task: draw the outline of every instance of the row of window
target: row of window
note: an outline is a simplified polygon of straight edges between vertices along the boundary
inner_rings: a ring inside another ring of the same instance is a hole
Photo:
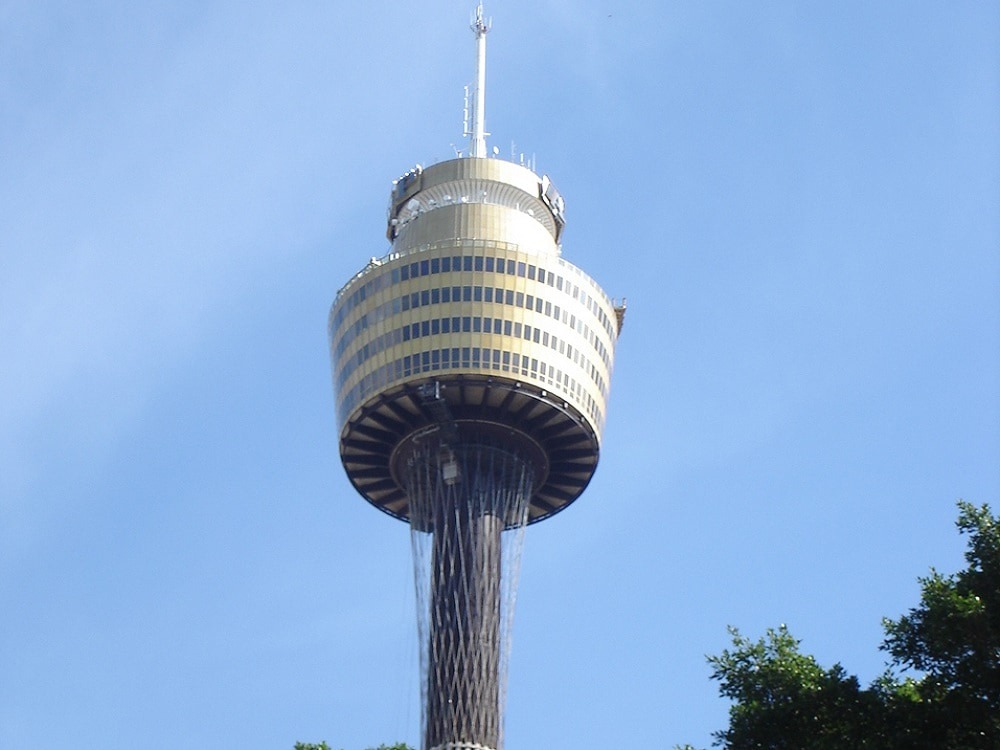
[[[412,376],[435,371],[486,369],[529,376],[569,395],[575,404],[583,406],[584,411],[599,434],[603,426],[602,405],[597,402],[584,387],[568,374],[544,361],[514,352],[478,347],[462,347],[436,349],[402,357],[386,364],[369,373],[356,385],[347,392],[340,403],[339,412],[342,423],[347,420],[352,412],[363,400],[392,383]]]
[[[370,326],[396,314],[429,305],[457,302],[480,302],[504,304],[543,314],[574,329],[592,345],[607,369],[611,369],[611,354],[597,333],[588,326],[584,320],[559,305],[527,293],[498,287],[487,287],[467,285],[429,289],[402,295],[387,301],[362,315],[357,321],[342,332],[339,340],[332,342],[332,351],[335,359],[339,359],[350,344]]]
[[[598,298],[605,295],[598,285],[574,266],[559,258],[551,259],[559,265],[571,269],[593,288],[599,296],[594,296],[568,277],[531,263],[491,256],[463,254],[450,256],[427,258],[407,263],[401,263],[386,272],[377,273],[370,279],[351,291],[346,300],[341,301],[339,296],[336,304],[341,303],[331,321],[332,328],[337,328],[347,314],[376,293],[408,279],[451,272],[481,272],[503,274],[523,278],[545,284],[567,294],[587,307],[599,320],[613,341],[616,335],[616,325],[606,313]]]
[[[414,339],[441,334],[464,333],[497,334],[525,340],[553,350],[573,361],[575,365],[587,372],[606,400],[608,394],[607,383],[601,372],[579,349],[547,331],[519,322],[499,318],[462,316],[428,320],[402,326],[375,338],[344,362],[337,360],[340,370],[337,376],[337,391],[344,385],[359,366],[372,357],[391,347]]]

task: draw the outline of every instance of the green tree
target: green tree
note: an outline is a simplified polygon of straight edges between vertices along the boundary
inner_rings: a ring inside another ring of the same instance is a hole
[[[977,507],[967,503],[959,503],[958,529],[969,538],[965,557],[968,567],[952,576],[944,576],[932,569],[930,575],[921,579],[921,603],[898,620],[884,620],[886,636],[882,648],[892,656],[892,666],[920,674],[920,678],[910,683],[914,698],[909,705],[904,705],[911,715],[913,727],[924,737],[932,737],[941,748],[1000,748],[1000,523],[987,506]]]
[[[881,648],[891,656],[888,671],[865,689],[838,664],[827,670],[799,649],[800,644],[783,625],[755,641],[730,628],[732,647],[708,659],[722,696],[731,699],[728,728],[715,733],[714,745],[729,750],[840,749],[883,750],[996,750],[1000,747],[1000,525],[987,506],[977,507],[960,501],[957,526],[968,538],[967,569],[948,577],[933,571],[921,580],[921,603],[900,619],[883,621],[886,636]]]

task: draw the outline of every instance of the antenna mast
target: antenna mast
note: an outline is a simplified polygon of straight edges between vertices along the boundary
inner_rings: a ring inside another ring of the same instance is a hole
[[[472,109],[472,125],[470,134],[470,153],[471,157],[485,158],[487,154],[485,139],[485,99],[486,57],[486,35],[492,26],[492,20],[484,17],[483,5],[481,1],[477,7],[471,26],[476,38],[477,48],[476,81],[474,92],[474,105]]]

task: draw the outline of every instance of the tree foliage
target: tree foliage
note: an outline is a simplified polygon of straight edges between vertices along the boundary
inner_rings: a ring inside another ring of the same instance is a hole
[[[798,648],[800,644],[782,625],[755,642],[731,628],[732,646],[708,660],[721,694],[732,701],[728,728],[715,733],[714,745],[729,750],[841,749],[882,750],[993,750],[1000,748],[1000,525],[987,506],[977,507],[960,501],[957,526],[968,538],[967,569],[948,577],[933,571],[921,580],[921,603],[898,620],[884,619],[885,639],[881,647],[891,657],[886,673],[865,689],[838,664],[828,670]]]

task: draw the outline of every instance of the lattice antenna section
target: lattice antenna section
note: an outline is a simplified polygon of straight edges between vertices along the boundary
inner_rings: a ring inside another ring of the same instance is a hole
[[[423,749],[428,750],[478,750],[502,747],[504,709],[514,609],[523,540],[535,478],[530,461],[513,448],[493,438],[471,439],[465,437],[455,445],[435,433],[412,447],[404,481],[410,501],[410,516],[421,648]]]

